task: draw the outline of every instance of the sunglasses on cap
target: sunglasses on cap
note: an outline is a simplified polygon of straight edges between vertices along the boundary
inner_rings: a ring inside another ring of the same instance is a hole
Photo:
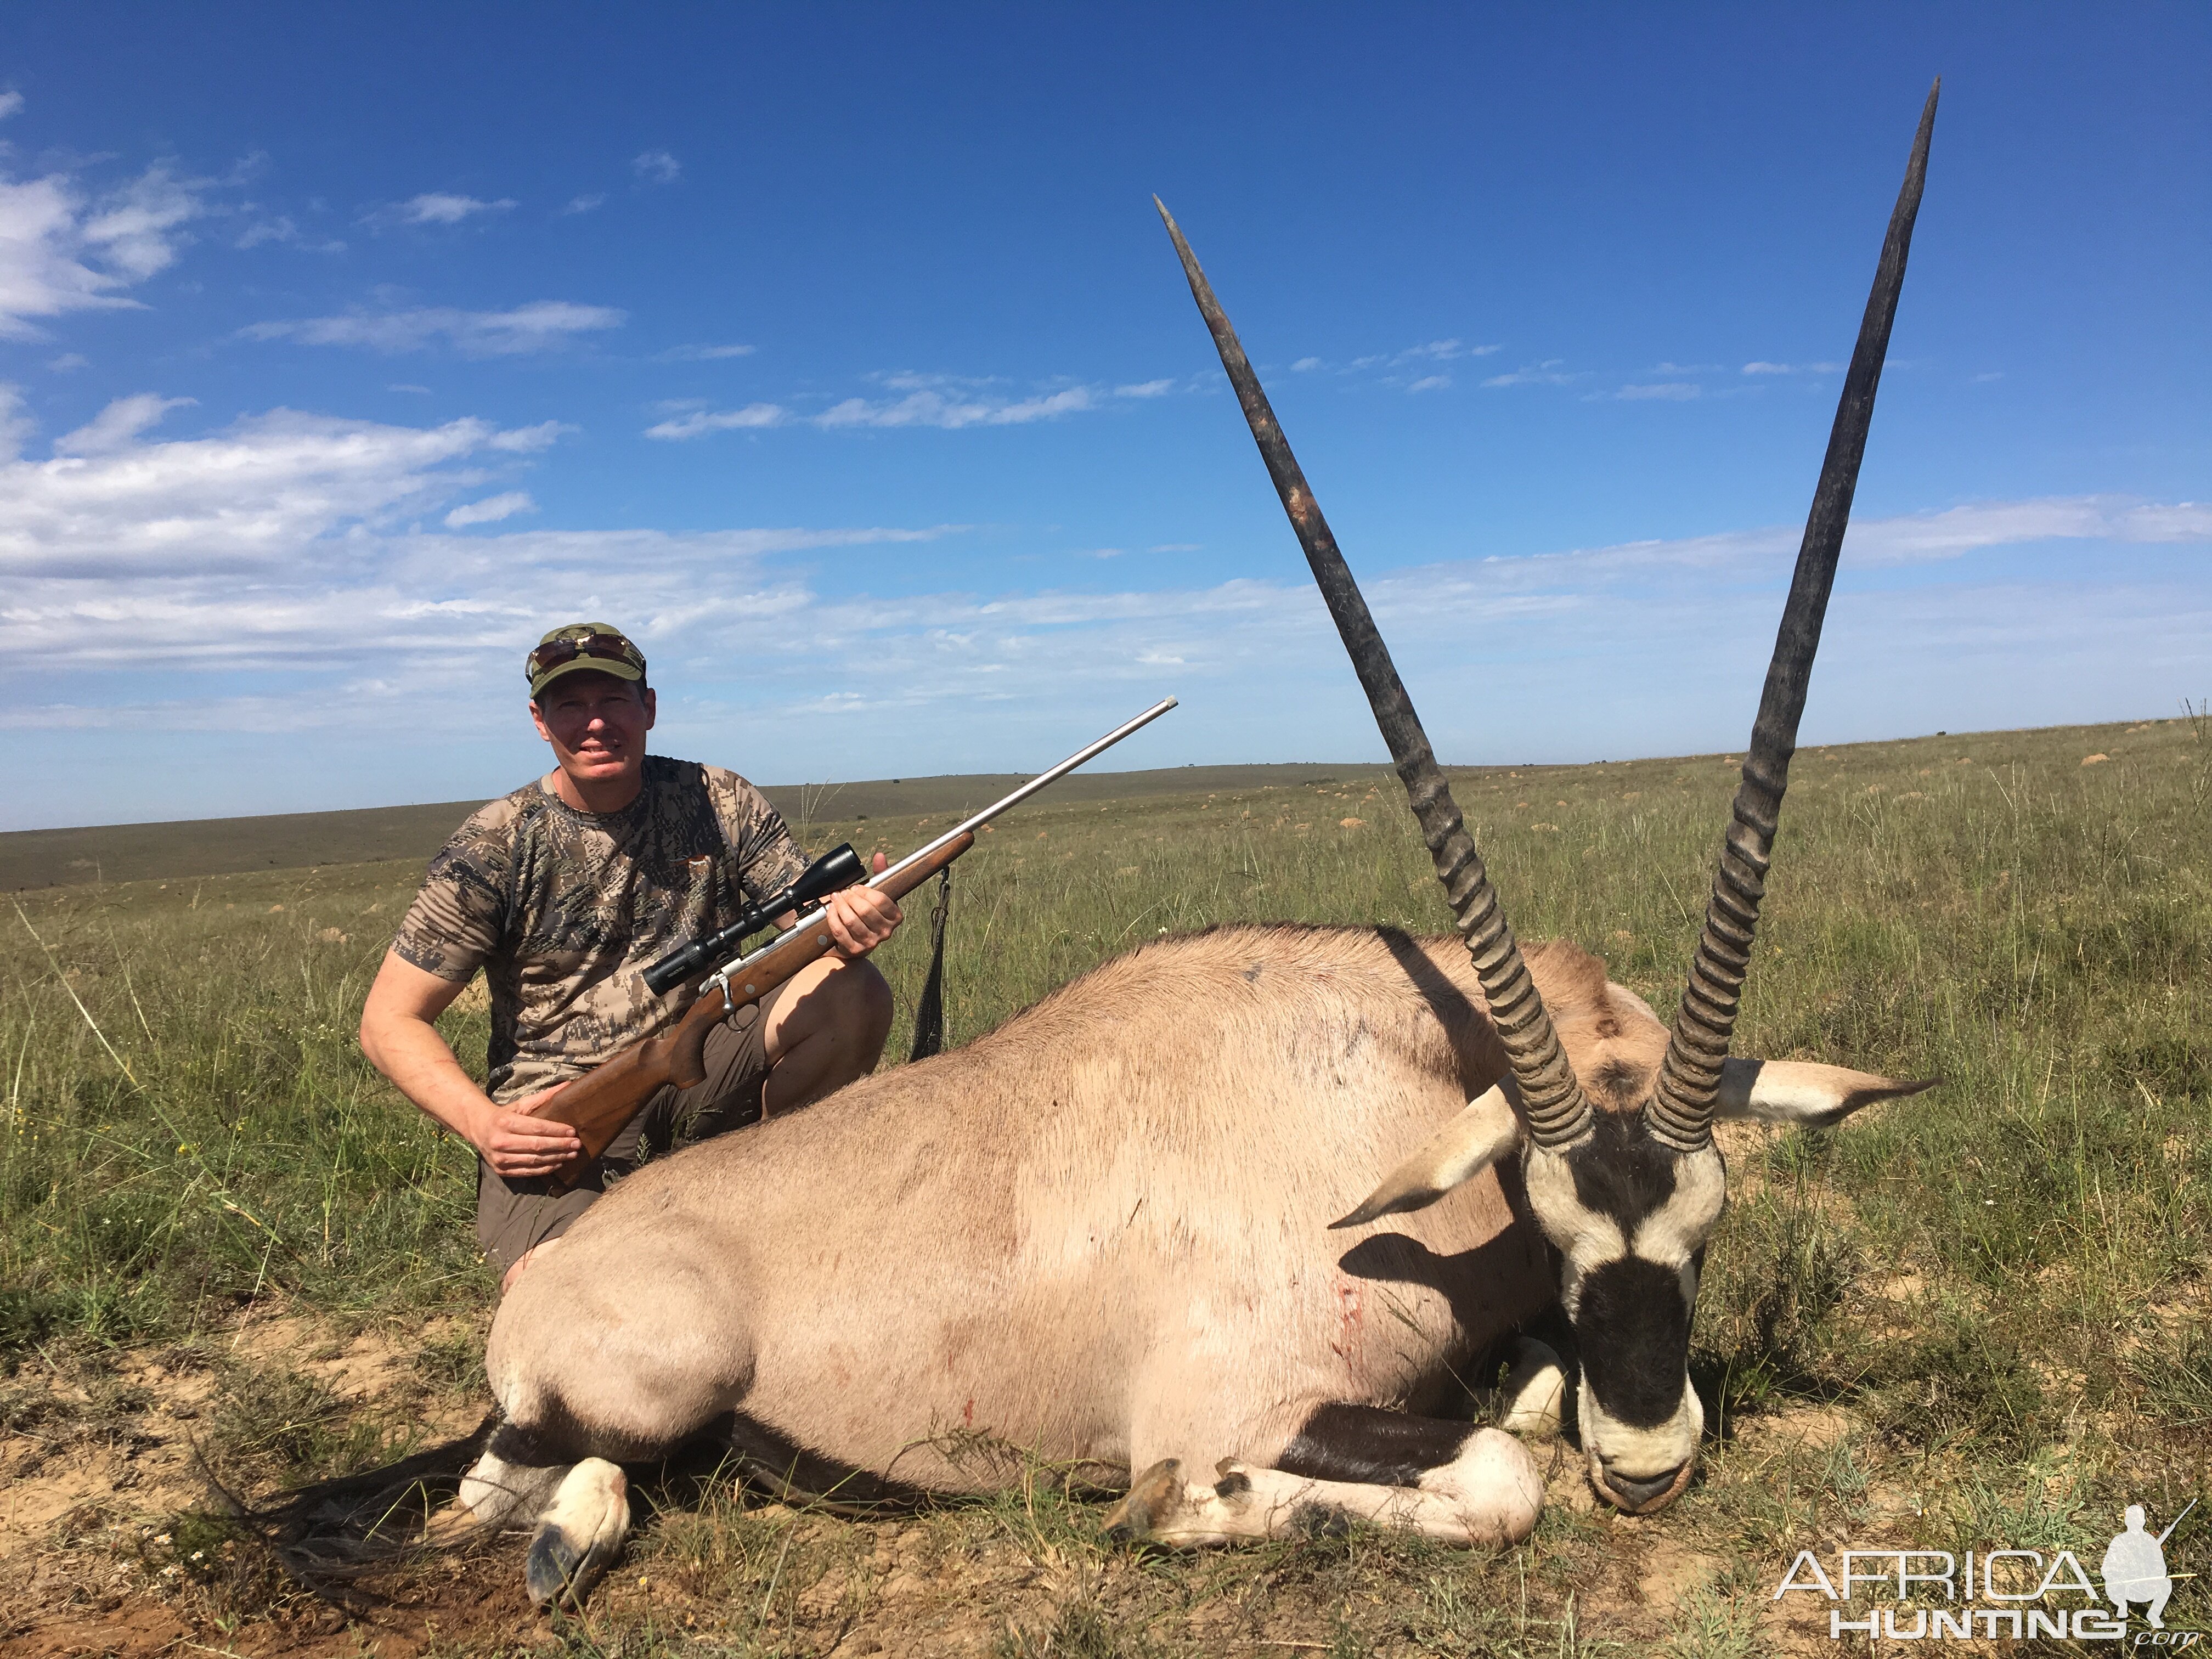
[[[646,668],[645,659],[632,642],[619,634],[592,633],[543,642],[532,651],[527,660],[527,676],[533,681],[548,672],[584,657],[618,661],[641,672]]]

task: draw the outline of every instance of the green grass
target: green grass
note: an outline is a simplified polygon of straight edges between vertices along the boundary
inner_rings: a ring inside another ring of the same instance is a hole
[[[1863,1525],[1900,1544],[2099,1528],[2130,1498],[2179,1508],[2212,1451],[2212,1347],[2203,1336],[2212,1248],[2212,732],[2186,720],[1805,750],[1796,766],[1738,1049],[1944,1079],[1943,1088],[1827,1133],[1755,1132],[1733,1143],[1732,1206],[1709,1256],[1692,1359],[1715,1432],[1703,1481],[1646,1529],[1716,1559],[1786,1564],[1793,1538]],[[362,996],[419,871],[408,863],[53,890],[18,897],[0,997],[0,1358],[21,1418],[29,1364],[88,1374],[122,1345],[205,1343],[249,1308],[278,1303],[340,1328],[462,1315],[422,1361],[441,1388],[481,1387],[470,1348],[493,1291],[472,1245],[473,1161],[396,1097],[361,1059],[353,1037]],[[947,1009],[950,1041],[970,1039],[1090,965],[1161,933],[1261,918],[1439,927],[1444,910],[1394,780],[1378,769],[1315,784],[1039,805],[1009,817],[956,869]],[[982,1571],[1006,1559],[1030,1564],[993,1639],[1005,1654],[1212,1651],[1204,1608],[1231,1605],[1248,1634],[1279,1605],[1288,1638],[1351,1651],[1584,1653],[1608,1630],[1577,1622],[1629,1534],[1554,1507],[1529,1549],[1479,1559],[1364,1534],[1188,1561],[1126,1558],[1097,1544],[1090,1506],[1036,1494],[915,1521],[924,1541]],[[1579,941],[1668,1014],[1692,945],[1735,769],[1715,757],[1468,773],[1455,786],[1520,934]],[[882,1582],[876,1528],[747,1510],[711,1485],[643,1529],[632,1566],[682,1593],[611,1591],[588,1640],[733,1651],[811,1651]],[[396,1443],[288,1371],[217,1427],[244,1467],[270,1479],[356,1466]],[[1693,1591],[1660,1628],[1678,1653],[1758,1651],[1729,1593]],[[947,825],[945,814],[816,823],[805,838],[898,853]],[[901,994],[900,1054],[927,941],[912,925],[878,958]],[[1841,1413],[1846,1429],[1816,1443],[1770,1431],[1797,1413]],[[461,1004],[446,1023],[465,1062],[481,1065],[484,1016]],[[842,1587],[802,1618],[798,1585]]]

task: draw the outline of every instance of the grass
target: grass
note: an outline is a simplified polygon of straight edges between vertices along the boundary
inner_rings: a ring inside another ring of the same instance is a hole
[[[2199,1488],[2212,1440],[2212,1346],[2205,1340],[2212,1176],[2212,735],[2202,720],[1808,750],[1796,765],[1739,1049],[1946,1079],[1939,1091],[1826,1133],[1750,1131],[1731,1139],[1733,1205],[1709,1256],[1692,1358],[1714,1431],[1702,1483],[1658,1522],[1610,1522],[1555,1503],[1528,1548],[1480,1558],[1363,1533],[1195,1559],[1129,1557],[1097,1542],[1095,1508],[1036,1487],[892,1526],[752,1509],[724,1482],[673,1486],[606,1596],[561,1639],[588,1650],[823,1651],[835,1631],[866,1632],[897,1577],[968,1584],[986,1651],[1092,1655],[1228,1650],[1572,1654],[1603,1651],[1638,1594],[1624,1565],[1662,1540],[1692,1563],[1649,1644],[1681,1654],[1764,1651],[1747,1615],[1802,1540],[1867,1528],[1899,1545],[2108,1536],[2129,1500],[2169,1516]],[[0,1416],[15,1435],[126,1432],[131,1400],[82,1385],[152,1345],[203,1356],[220,1382],[200,1421],[214,1455],[258,1481],[360,1468],[412,1443],[298,1369],[249,1366],[224,1347],[242,1314],[282,1305],[337,1333],[442,1322],[420,1357],[423,1387],[468,1396],[493,1283],[472,1249],[473,1164],[366,1067],[352,1036],[362,997],[419,870],[394,862],[20,894],[0,990]],[[1350,769],[1325,782],[1037,805],[1008,817],[956,870],[947,1004],[949,1040],[970,1038],[1085,968],[1158,933],[1255,918],[1438,927],[1444,911],[1393,778]],[[1454,784],[1521,934],[1576,939],[1666,1014],[1692,948],[1735,769],[1713,757],[1467,773]],[[804,838],[897,854],[950,822],[943,814],[817,822]],[[926,962],[926,928],[911,926],[880,957],[902,1005],[896,1055]],[[446,1017],[464,1060],[481,1064],[485,1015],[472,996]],[[82,1401],[56,1407],[46,1376],[76,1377]],[[2194,1620],[2193,1580],[2168,1618]]]

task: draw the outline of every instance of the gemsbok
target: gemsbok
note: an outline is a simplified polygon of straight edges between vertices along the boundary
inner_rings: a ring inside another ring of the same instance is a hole
[[[1194,296],[1387,741],[1465,944],[1382,929],[1236,926],[1150,945],[1091,971],[968,1047],[858,1082],[813,1107],[652,1163],[599,1201],[508,1296],[492,1328],[486,1367],[503,1419],[435,1534],[537,1516],[526,1580],[536,1601],[581,1595],[620,1547],[629,1520],[623,1460],[647,1459],[711,1428],[778,1489],[867,1504],[1001,1486],[1026,1455],[1127,1485],[1106,1523],[1119,1534],[1177,1544],[1222,1543],[1355,1517],[1474,1544],[1518,1540],[1534,1526],[1544,1493],[1534,1459],[1513,1435],[1448,1416],[1477,1359],[1556,1304],[1576,1335],[1579,1437],[1596,1492],[1625,1511],[1656,1510],[1691,1480],[1704,1420],[1686,1360],[1704,1249],[1726,1200],[1717,1115],[1829,1125],[1865,1105],[1927,1086],[1825,1066],[1730,1058],[1729,1047],[1797,728],[1906,263],[1937,101],[1930,90],[1842,394],[1688,981],[1672,1030],[1571,944],[1518,947],[1396,672],[1243,352],[1179,229],[1160,208]],[[1561,1376],[1528,1345],[1510,1421],[1555,1411]]]

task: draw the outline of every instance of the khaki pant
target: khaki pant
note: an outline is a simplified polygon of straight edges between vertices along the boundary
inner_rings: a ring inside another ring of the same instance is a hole
[[[666,1085],[650,1098],[574,1188],[556,1193],[546,1177],[507,1181],[480,1159],[477,1229],[480,1245],[495,1270],[502,1276],[529,1250],[564,1233],[598,1198],[646,1160],[758,1121],[769,1067],[765,1044],[766,1021],[783,987],[756,1003],[741,1007],[712,1030],[704,1043],[705,1079],[687,1090]]]

